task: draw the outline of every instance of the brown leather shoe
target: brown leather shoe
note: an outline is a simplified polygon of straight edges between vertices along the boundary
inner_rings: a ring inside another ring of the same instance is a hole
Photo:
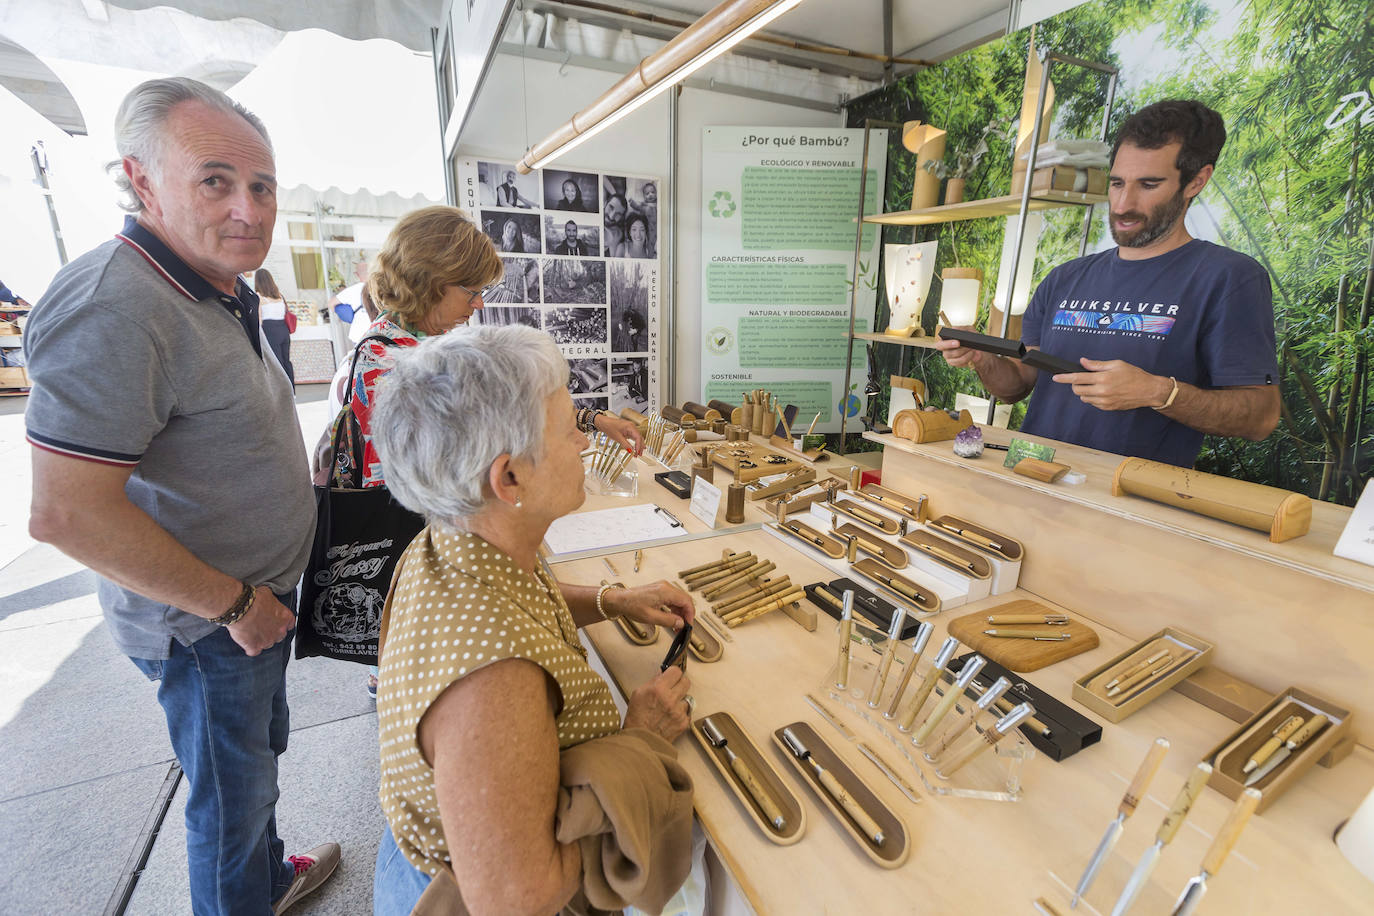
[[[280,916],[296,903],[320,887],[331,875],[339,864],[341,857],[341,849],[339,845],[331,842],[316,847],[305,854],[287,857],[295,867],[295,878],[285,894],[274,905],[273,912],[274,916]]]

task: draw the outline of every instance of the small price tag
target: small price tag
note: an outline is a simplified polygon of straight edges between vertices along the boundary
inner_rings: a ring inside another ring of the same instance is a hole
[[[1374,480],[1370,480],[1366,485],[1333,551],[1334,555],[1346,558],[1368,565],[1374,566]]]
[[[1008,453],[1003,466],[1009,469],[1025,458],[1030,457],[1039,459],[1048,462],[1053,460],[1056,450],[1050,446],[1016,438],[1012,438],[1008,448]]]
[[[689,508],[692,514],[712,528],[716,528],[719,515],[722,497],[722,490],[718,487],[700,477],[696,477],[693,482],[691,498]]]

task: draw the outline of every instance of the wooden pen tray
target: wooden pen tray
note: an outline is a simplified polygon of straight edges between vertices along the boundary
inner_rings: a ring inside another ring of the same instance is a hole
[[[712,450],[712,461],[732,473],[737,482],[748,483],[761,477],[800,470],[807,465],[759,445],[748,442],[725,443]]]
[[[883,590],[884,597],[895,598],[899,604],[921,614],[933,614],[941,611],[942,601],[939,595],[928,587],[896,572],[872,557],[865,557],[851,565],[851,570],[860,574]],[[891,588],[875,577],[877,574],[912,588],[920,597],[915,599]]]
[[[910,852],[909,833],[904,823],[833,750],[808,723],[799,721],[776,729],[771,735],[780,752],[842,828],[875,863],[884,868],[897,868],[905,862]],[[813,769],[806,761],[798,759],[787,746],[782,737],[784,730],[789,730],[802,742],[818,764],[833,775],[842,788],[877,824],[884,836],[883,845],[877,846],[859,830],[851,819],[820,784]]]
[[[926,529],[914,529],[901,537],[901,542],[910,545],[921,554],[964,576],[980,580],[990,579],[992,570],[990,562],[986,556],[963,545],[943,538]]]
[[[1299,780],[1303,774],[1315,764],[1332,767],[1351,752],[1355,743],[1349,734],[1351,714],[1348,710],[1299,688],[1291,687],[1274,697],[1268,704],[1202,758],[1213,763],[1213,772],[1208,783],[1233,800],[1244,791],[1247,775],[1243,771],[1244,764],[1257,749],[1267,741],[1275,729],[1290,715],[1310,716],[1321,713],[1331,720],[1322,730],[1293,752],[1286,761],[1253,785],[1263,793],[1256,812],[1261,812]]]
[[[691,655],[698,661],[702,663],[713,663],[719,661],[723,655],[723,645],[705,625],[695,625],[689,638],[688,649]]]
[[[832,559],[842,559],[845,555],[846,549],[845,544],[824,532],[820,531],[805,523],[798,520],[791,520],[769,526],[782,532],[788,537],[792,538],[814,549],[819,550]]]
[[[769,483],[764,483],[762,477],[747,486],[745,495],[748,500],[756,500],[768,498],[801,485],[815,481],[816,475],[813,468],[804,467],[786,473],[785,478]]]
[[[1024,547],[1020,542],[996,531],[958,517],[946,514],[932,519],[928,522],[928,527],[939,532],[944,537],[956,540],[970,545],[979,551],[983,551],[1011,562],[1018,562],[1024,558]],[[972,533],[972,537],[949,530],[946,525]],[[994,547],[979,541],[979,536],[998,545]]]
[[[658,627],[627,620],[622,615],[612,618],[616,627],[627,640],[635,645],[644,646],[651,645],[658,640]]]
[[[1097,647],[1100,643],[1098,634],[1084,623],[1071,617],[1068,624],[1054,626],[1039,624],[994,625],[987,623],[988,616],[1019,614],[1056,614],[1063,613],[1031,600],[1019,599],[950,620],[946,631],[974,651],[1014,672],[1021,673],[1034,671]],[[1002,627],[1043,631],[1048,635],[1069,634],[1069,639],[1056,642],[1043,642],[1026,639],[993,637],[985,634],[984,629]]]
[[[790,845],[800,840],[805,831],[805,810],[779,774],[729,713],[719,712],[695,719],[691,732],[708,759],[765,836],[777,845]],[[745,763],[757,782],[783,815],[783,824],[780,829],[770,822],[756,801],[731,767],[723,749],[715,747],[705,735],[702,725],[709,718],[729,747]]]
[[[894,536],[900,534],[904,524],[880,512],[874,511],[871,504],[860,504],[854,500],[837,498],[823,507],[869,525],[887,535]],[[889,513],[897,510],[884,507]]]
[[[843,483],[832,478],[816,482],[816,486],[822,488],[813,492],[807,492],[807,488],[791,494],[784,494],[767,498],[764,504],[769,516],[778,517],[779,507],[783,508],[784,516],[808,508],[814,504],[828,502],[832,491],[843,488]]]
[[[1112,722],[1119,722],[1145,706],[1174,686],[1209,663],[1214,649],[1211,643],[1178,628],[1166,627],[1076,680],[1072,689],[1073,699]],[[1106,685],[1117,673],[1126,670],[1164,648],[1170,649],[1178,656],[1185,650],[1192,653],[1176,659],[1171,665],[1156,675],[1113,697],[1108,698]]]
[[[924,495],[914,498],[880,486],[876,484],[866,484],[852,494],[857,497],[873,503],[915,522],[924,522],[928,516],[928,501]]]
[[[831,530],[831,534],[842,540],[850,536],[855,538],[859,550],[867,553],[893,569],[903,569],[909,565],[909,559],[905,551],[900,547],[875,536],[868,530],[852,523],[847,523]]]

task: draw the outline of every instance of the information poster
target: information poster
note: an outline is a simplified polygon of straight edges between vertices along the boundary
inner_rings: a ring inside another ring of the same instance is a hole
[[[511,163],[472,159],[458,163],[459,204],[493,241],[505,266],[505,277],[471,321],[480,324],[524,324],[550,332],[571,364],[569,388],[577,408],[595,406],[617,413],[627,406],[647,415],[660,410],[661,296],[659,178],[551,168],[522,176]]]
[[[702,176],[702,401],[718,398],[738,405],[743,392],[761,387],[773,392],[783,405],[796,404],[798,434],[820,413],[817,432],[839,432],[841,408],[853,417],[863,409],[862,392],[866,378],[866,348],[861,341],[854,347],[850,391],[843,390],[864,131],[854,129],[709,127],[704,129]],[[875,225],[863,231],[856,309],[856,332],[872,331],[879,236]],[[865,213],[878,213],[885,174],[886,130],[870,131]]]

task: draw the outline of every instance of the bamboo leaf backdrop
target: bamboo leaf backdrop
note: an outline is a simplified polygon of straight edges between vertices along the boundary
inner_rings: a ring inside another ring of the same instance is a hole
[[[1357,0],[1097,0],[1042,22],[1036,28],[1037,46],[1122,67],[1112,129],[1131,111],[1164,97],[1196,98],[1221,112],[1229,135],[1215,175],[1189,219],[1200,233],[1257,258],[1272,275],[1285,418],[1276,432],[1261,443],[1207,437],[1198,468],[1351,504],[1374,469],[1374,400],[1371,396],[1374,331],[1370,320],[1374,239],[1374,5]],[[851,104],[849,124],[860,128],[865,118],[926,121],[947,129],[949,158],[993,122],[1018,118],[1030,32],[1025,30],[906,77]],[[973,221],[884,231],[884,242],[939,240],[937,276],[923,321],[933,330],[938,306],[939,270],[949,266],[979,267],[986,274],[982,317],[993,296],[1005,221]],[[1056,66],[1053,75],[1058,94],[1053,136],[1095,136],[1100,127],[1106,82],[1079,68]],[[1077,256],[1083,214],[1065,209],[1049,215],[1038,247],[1034,279],[1037,284],[1051,267]],[[956,392],[984,394],[973,372],[949,369],[937,354],[918,349],[907,374],[926,380],[933,403],[950,405]],[[966,200],[1007,194],[1010,186],[1010,144],[994,139],[966,188]],[[915,164],[894,130],[888,150],[887,210],[909,209]],[[873,374],[882,384],[898,367],[898,347],[879,347],[874,349]],[[1102,218],[1094,222],[1090,247],[1103,239]]]

